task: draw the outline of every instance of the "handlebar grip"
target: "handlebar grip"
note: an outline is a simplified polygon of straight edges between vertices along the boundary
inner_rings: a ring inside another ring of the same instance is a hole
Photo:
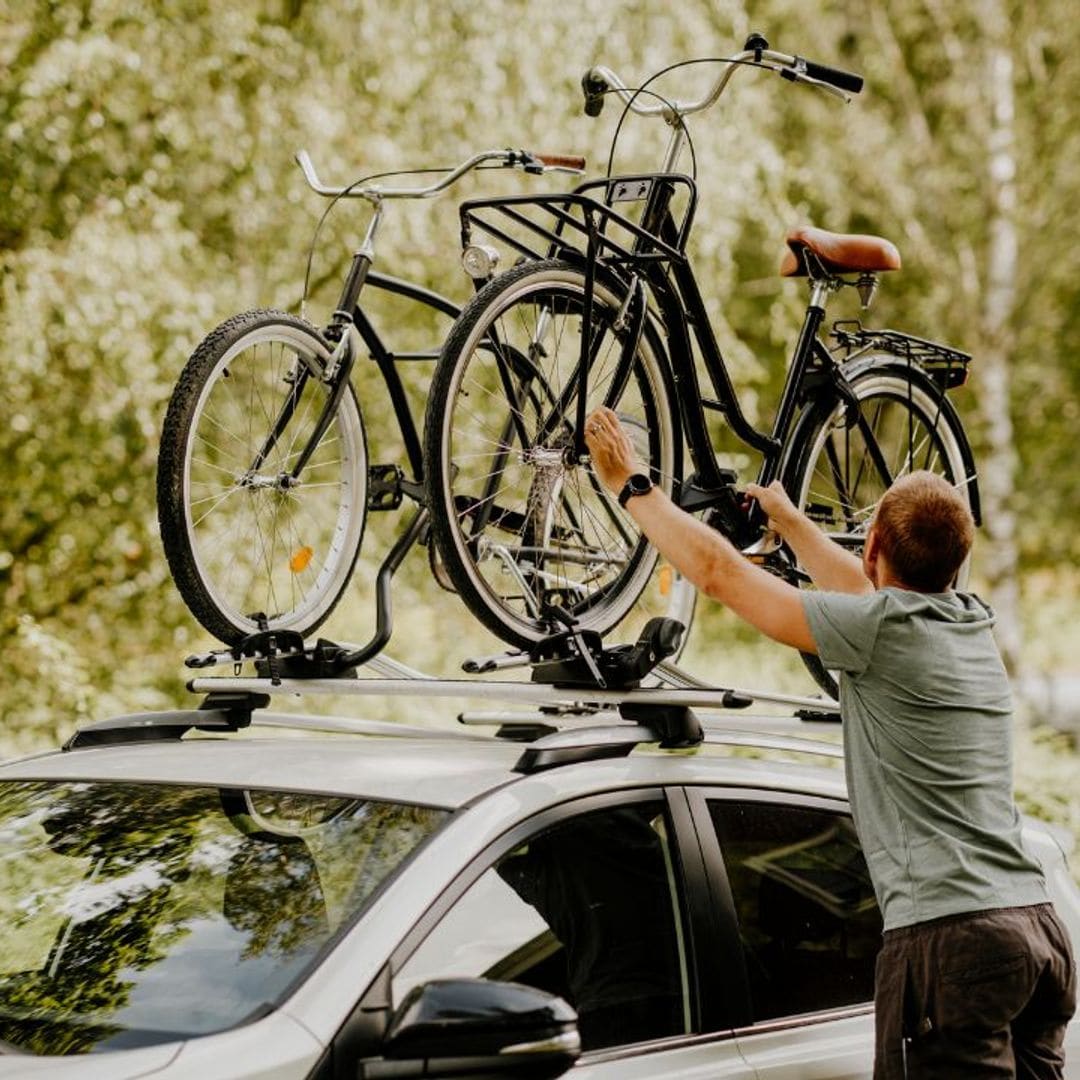
[[[583,76],[581,82],[583,92],[585,99],[584,110],[587,116],[594,117],[599,116],[604,106],[605,94],[610,88],[606,79],[598,73],[596,68],[590,68]]]
[[[859,93],[863,88],[865,79],[861,75],[802,58],[805,65],[805,72],[809,76],[851,93]]]
[[[584,172],[586,167],[586,157],[578,155],[552,154],[533,152],[532,156],[546,167],[567,169],[579,172]]]

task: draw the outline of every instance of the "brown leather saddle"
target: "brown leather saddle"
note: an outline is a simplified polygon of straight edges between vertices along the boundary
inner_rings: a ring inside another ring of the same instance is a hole
[[[810,226],[799,226],[787,235],[788,250],[783,257],[780,270],[781,276],[806,276],[809,272],[807,261],[807,252],[811,253],[824,270],[830,274],[869,273],[901,269],[900,253],[894,244],[883,238],[871,235],[834,233]]]

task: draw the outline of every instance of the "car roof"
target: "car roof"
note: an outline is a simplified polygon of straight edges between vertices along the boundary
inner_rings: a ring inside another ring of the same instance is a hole
[[[512,769],[521,749],[495,740],[398,739],[332,735],[323,737],[193,738],[163,742],[122,743],[46,754],[0,766],[0,780],[33,779],[91,780],[170,783],[330,793],[453,808],[514,778]]]
[[[522,781],[522,753],[545,743],[439,728],[432,730],[402,724],[356,721],[363,734],[319,734],[327,718],[258,713],[253,727],[241,733],[180,738],[178,733],[147,732],[147,714],[110,721],[107,740],[81,740],[102,726],[92,724],[67,745],[71,748],[0,764],[0,780],[44,779],[183,784],[337,794],[455,809],[508,783]],[[602,775],[606,783],[737,783],[843,794],[840,770],[777,761],[773,750],[800,751],[815,745],[797,738],[770,737],[766,726],[755,733],[755,724],[768,725],[769,718],[744,716],[739,725],[747,730],[720,741],[753,747],[771,760],[757,762],[718,756],[708,744],[695,753],[659,751],[647,743],[629,759],[625,756],[636,744],[632,726],[617,720],[555,737],[586,747],[580,756],[569,755],[564,764],[537,768],[549,786],[593,788],[580,774],[582,767]],[[588,732],[622,741],[622,754],[592,753]],[[295,727],[300,730],[266,736],[263,728]],[[836,744],[822,744],[822,752],[837,754]],[[566,786],[555,774],[565,774]]]

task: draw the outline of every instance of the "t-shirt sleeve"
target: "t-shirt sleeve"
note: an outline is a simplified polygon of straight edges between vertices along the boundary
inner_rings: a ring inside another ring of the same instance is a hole
[[[855,675],[862,673],[866,668],[873,652],[884,611],[883,593],[853,594],[819,591],[805,591],[800,594],[805,614],[821,660],[826,667]]]

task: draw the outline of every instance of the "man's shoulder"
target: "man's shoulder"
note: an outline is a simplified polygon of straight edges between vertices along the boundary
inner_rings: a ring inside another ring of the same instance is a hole
[[[887,609],[889,600],[882,590],[854,593],[824,590],[808,590],[801,593],[804,607],[837,618],[853,618],[862,619],[876,617],[880,618]]]
[[[929,593],[889,586],[879,589],[884,604],[883,612],[887,617],[897,619],[924,618],[934,623],[955,624],[976,628],[991,627],[995,620],[993,609],[975,594],[954,590],[937,593]]]
[[[886,608],[887,600],[879,592],[849,593],[824,591],[816,592],[807,591],[802,594],[805,615],[820,658],[828,667],[854,675],[864,670],[873,651]]]

